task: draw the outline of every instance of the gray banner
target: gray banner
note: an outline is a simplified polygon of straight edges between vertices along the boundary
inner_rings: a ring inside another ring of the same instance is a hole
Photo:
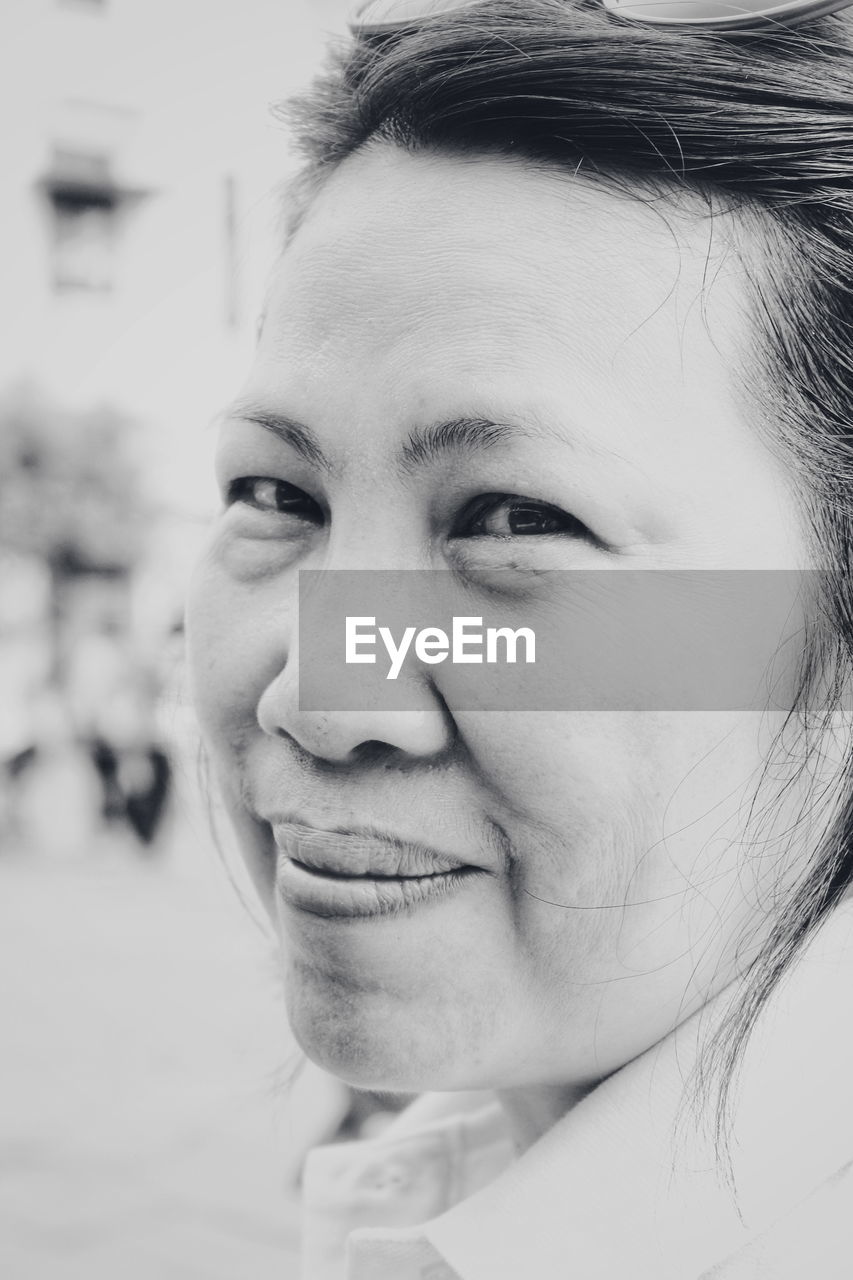
[[[375,706],[404,710],[422,704],[424,682],[434,684],[450,707],[469,710],[695,710],[790,709],[802,667],[806,620],[814,611],[823,576],[815,571],[489,571],[461,576],[449,571],[300,571],[299,654],[300,706],[305,710],[357,710]]]

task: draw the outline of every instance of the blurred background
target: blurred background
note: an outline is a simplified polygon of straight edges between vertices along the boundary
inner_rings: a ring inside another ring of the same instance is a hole
[[[333,1082],[300,1062],[287,1033],[269,938],[230,880],[211,834],[209,800],[198,785],[196,733],[184,686],[182,616],[185,583],[215,504],[210,420],[235,392],[248,365],[266,272],[277,247],[277,188],[295,163],[268,107],[308,82],[329,34],[344,32],[346,0],[2,0],[0,23],[0,893],[0,1272],[5,1280],[228,1280],[296,1277],[298,1171],[307,1145],[353,1129],[352,1100]]]

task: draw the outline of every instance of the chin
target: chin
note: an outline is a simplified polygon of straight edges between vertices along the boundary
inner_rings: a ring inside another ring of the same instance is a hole
[[[454,1028],[451,1020],[417,1001],[402,1002],[382,991],[363,992],[327,982],[306,982],[291,974],[286,983],[287,1005],[291,1030],[304,1053],[317,1065],[353,1087],[373,1092],[416,1093],[431,1091],[478,1089],[487,1087],[472,1061],[471,1025]],[[464,1058],[454,1050],[464,1044]]]

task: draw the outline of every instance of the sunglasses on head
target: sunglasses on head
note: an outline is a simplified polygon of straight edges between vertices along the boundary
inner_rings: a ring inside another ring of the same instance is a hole
[[[625,18],[642,24],[690,29],[742,30],[780,25],[792,26],[853,5],[852,0],[716,0],[601,0],[607,9]],[[349,25],[356,36],[385,36],[420,27],[430,21],[485,4],[488,0],[369,0],[356,11]]]

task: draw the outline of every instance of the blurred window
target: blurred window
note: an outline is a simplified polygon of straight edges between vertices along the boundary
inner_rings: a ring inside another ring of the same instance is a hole
[[[111,206],[64,198],[54,201],[55,232],[53,280],[57,290],[81,289],[96,291],[108,291],[113,285],[113,224],[114,212]]]
[[[109,158],[103,155],[57,148],[44,185],[51,203],[53,220],[52,270],[54,287],[58,290],[108,291],[113,287],[115,263],[115,222],[119,193],[111,176]]]

